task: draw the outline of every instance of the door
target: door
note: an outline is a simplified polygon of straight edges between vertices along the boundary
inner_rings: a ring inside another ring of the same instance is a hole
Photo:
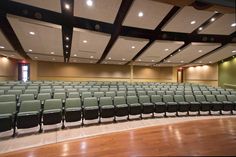
[[[183,69],[181,68],[180,67],[177,71],[177,82],[179,83],[183,83]]]
[[[30,67],[28,63],[19,63],[18,66],[18,80],[23,81],[25,82],[30,80],[30,71],[29,67]]]

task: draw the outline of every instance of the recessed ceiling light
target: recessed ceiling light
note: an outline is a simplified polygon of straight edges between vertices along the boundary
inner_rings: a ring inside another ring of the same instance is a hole
[[[133,49],[136,47],[134,46],[130,47]]]
[[[199,61],[199,63],[202,63],[202,61]]]
[[[171,54],[170,56],[172,57],[174,55]]]
[[[182,49],[177,50],[180,52],[181,50]]]
[[[209,21],[214,22],[215,20],[215,18],[211,18],[211,20]]]
[[[90,58],[94,58],[94,56],[90,56]]]
[[[50,52],[50,54],[54,54],[54,52]]]
[[[184,61],[181,61],[181,63],[184,63]]]
[[[139,17],[143,17],[144,13],[143,12],[139,12],[138,15]]]
[[[196,23],[196,21],[191,21],[190,24],[192,24],[192,25]]]
[[[218,11],[214,11],[214,13],[218,13]]]
[[[67,40],[69,40],[69,37],[64,38]]]
[[[83,43],[87,43],[87,40],[83,40]]]
[[[236,50],[233,50],[232,53],[236,53]]]
[[[55,60],[55,58],[52,58],[52,60]]]
[[[14,55],[9,55],[12,57],[14,57]]]
[[[199,29],[199,31],[203,30],[203,27],[199,27],[198,31]]]
[[[212,61],[209,61],[209,63],[212,63]]]
[[[168,47],[167,49],[166,47],[165,51],[169,51]]]
[[[155,60],[152,60],[153,63]]]
[[[203,52],[201,51],[203,50],[198,50],[199,53]]]
[[[137,60],[140,61],[141,61],[141,59]]]
[[[232,23],[231,26],[231,27],[235,27],[236,25],[236,23]]]
[[[27,50],[30,52],[32,52],[32,49]]]
[[[110,60],[111,60],[111,57],[107,58]]]
[[[65,53],[68,54],[67,50]]]
[[[1,50],[2,49],[6,48],[4,46],[0,46]]]
[[[76,57],[78,55],[76,54],[72,55]]]
[[[91,0],[87,0],[86,3],[87,5],[91,7],[93,5],[93,1]]]
[[[70,47],[68,46],[70,45],[66,45],[66,48]]]
[[[35,32],[29,32],[30,35],[35,35]]]
[[[36,57],[38,56],[34,57],[36,59],[39,57]]]
[[[166,62],[172,62],[170,60]]]
[[[65,8],[68,9],[70,9],[70,5],[69,4],[65,4]]]
[[[122,58],[123,62],[125,59],[126,58]]]

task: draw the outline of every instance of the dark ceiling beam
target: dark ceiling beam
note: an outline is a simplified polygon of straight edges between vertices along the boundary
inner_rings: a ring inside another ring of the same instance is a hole
[[[16,35],[7,18],[6,19],[6,14],[1,12],[0,15],[0,28],[2,32],[11,45],[14,49],[15,50],[17,51],[20,56],[26,59],[30,59],[29,57],[24,50],[19,40]]]
[[[116,16],[115,21],[113,25],[113,31],[111,35],[111,37],[101,57],[97,63],[101,63],[106,57],[114,44],[120,34],[122,27],[123,20],[125,19],[127,13],[133,2],[133,0],[122,0],[122,2],[118,12]]]
[[[72,20],[73,22],[74,5],[74,0],[61,0],[61,9],[62,13],[66,18],[67,19],[63,21],[62,26],[62,39],[64,62],[68,63],[70,59],[71,51],[72,40],[73,34],[73,25]],[[66,4],[68,7],[70,8],[66,8]]]
[[[161,22],[155,29],[152,34],[150,40],[146,45],[146,46],[141,49],[132,59],[131,61],[134,61],[146,51],[144,50],[147,50],[153,43],[158,37],[160,34],[162,27],[176,14],[180,8],[181,7],[174,6],[170,11],[164,18]],[[130,61],[126,63],[126,65],[130,64]],[[167,37],[162,35],[161,35],[161,37]]]

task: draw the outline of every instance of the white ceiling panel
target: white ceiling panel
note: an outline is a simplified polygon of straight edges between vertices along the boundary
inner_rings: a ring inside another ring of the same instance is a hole
[[[81,58],[71,57],[70,60],[71,63],[89,63],[93,64],[97,63],[98,60],[94,59]]]
[[[122,37],[118,37],[118,38],[110,51],[107,56],[106,59],[107,60],[112,59],[110,60],[125,61],[129,61],[145,46],[148,42],[148,40],[136,38]]]
[[[158,67],[175,67],[183,65],[181,64],[167,63],[166,63],[161,63],[153,66]]]
[[[169,61],[175,63],[188,63],[201,56],[215,49],[220,46],[221,46],[221,44],[215,43],[191,43],[179,52],[173,56],[168,59],[167,62]]]
[[[161,3],[156,1],[150,0],[135,0],[132,5],[123,23],[123,25],[128,26],[143,28],[150,29],[155,29],[158,25],[169,12],[172,9],[173,5],[170,5],[165,3]],[[141,15],[141,11],[143,13],[143,17],[139,17],[139,12]]]
[[[53,51],[55,55],[59,55],[63,56],[62,39],[62,37],[61,26],[47,23],[35,20],[9,15],[7,17],[17,36],[21,44],[26,52],[36,53],[45,54],[49,54]],[[31,34],[33,31],[34,35]]]
[[[122,0],[91,0],[92,4],[91,6],[88,6],[86,0],[75,0],[74,3],[74,15],[80,17],[96,20],[110,23],[114,23],[114,21],[118,12],[120,5]]]
[[[133,65],[138,66],[151,66],[155,63],[153,62],[143,62],[137,61],[133,63]]]
[[[137,59],[137,61],[148,62],[158,62],[160,61],[169,55],[174,51],[180,47],[184,44],[184,42],[174,41],[165,41],[157,40]]]
[[[60,0],[11,0],[13,1],[29,5],[36,7],[42,8],[44,9],[53,11],[58,12],[59,12],[60,14],[61,10]]]
[[[234,26],[235,27],[230,26],[234,23],[236,23],[236,14],[225,14],[222,16],[214,22],[212,23],[201,31],[200,34],[214,34],[225,35],[229,35],[234,32],[236,31],[236,27]]]
[[[219,49],[212,53],[213,54],[208,55],[200,60],[196,61],[196,63],[205,63],[203,64],[213,63],[217,62],[232,56],[235,55],[236,55],[236,44],[227,44],[227,45]]]
[[[210,18],[210,17],[214,15],[214,12],[204,11],[200,10],[196,10],[195,8],[188,6],[186,6],[180,10],[167,24],[162,30],[164,31],[175,32],[191,33],[192,32],[202,24]],[[190,23],[192,22],[193,24]],[[196,22],[193,22],[194,21]]]
[[[0,29],[0,50],[4,50],[3,51],[7,50],[14,51],[14,49],[8,41],[6,37],[4,35]]]
[[[40,54],[28,53],[28,56],[33,60],[45,61],[56,62],[64,62],[64,57],[61,56],[47,55]]]
[[[13,58],[16,59],[25,59],[19,55],[16,51],[4,51],[0,50],[0,55],[7,57]]]
[[[110,35],[102,33],[80,29],[74,28],[73,36],[71,53],[71,57],[89,58],[94,59],[100,59],[101,55],[102,57],[103,52],[107,45],[110,39]]]
[[[128,63],[123,61],[109,60],[105,60],[100,64],[110,64],[121,65],[125,65],[123,64]]]

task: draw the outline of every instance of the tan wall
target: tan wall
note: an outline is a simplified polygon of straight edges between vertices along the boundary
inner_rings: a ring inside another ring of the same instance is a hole
[[[18,76],[18,74],[17,61],[13,59],[9,59],[5,57],[0,57],[0,80],[17,80]]]
[[[154,82],[158,81],[159,82],[171,82],[175,81],[173,75],[176,75],[176,72],[173,72],[173,68],[156,68],[136,66],[133,67],[133,79],[131,79],[132,73],[131,66],[110,65],[90,64],[67,64],[63,63],[43,62],[29,61],[30,65],[31,73],[31,80],[64,80],[71,81],[75,80],[80,81],[89,81],[93,80],[102,81],[125,81],[130,82],[128,81],[138,82],[143,81]]]
[[[184,82],[192,83],[203,84],[214,86],[218,86],[218,65],[216,64],[212,64],[214,65],[207,65],[194,67],[190,67],[184,70]]]

